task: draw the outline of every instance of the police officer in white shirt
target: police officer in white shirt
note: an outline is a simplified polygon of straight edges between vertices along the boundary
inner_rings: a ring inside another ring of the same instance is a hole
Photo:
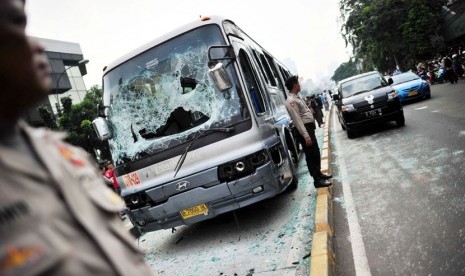
[[[306,105],[304,100],[299,97],[300,88],[300,84],[298,80],[298,76],[292,76],[286,80],[285,84],[289,92],[286,102],[286,107],[299,134],[298,139],[303,146],[307,165],[310,174],[314,180],[314,185],[316,188],[332,186],[332,184],[329,180],[333,175],[326,175],[321,172],[321,158],[320,151],[315,134],[315,121],[312,110]]]
[[[49,94],[51,85],[49,65],[44,55],[44,49],[36,41],[28,39],[25,34],[26,18],[24,10],[25,0],[0,0],[0,219],[0,275],[153,275],[129,233],[123,229],[117,213],[124,207],[124,202],[111,190],[106,187],[96,166],[87,153],[64,142],[64,135],[43,129],[33,129],[19,119],[22,113]]]

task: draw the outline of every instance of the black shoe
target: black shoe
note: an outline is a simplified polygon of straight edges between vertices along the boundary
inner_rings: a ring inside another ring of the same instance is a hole
[[[328,187],[332,185],[332,183],[330,181],[321,179],[316,179],[318,180],[315,180],[314,184],[315,188],[317,188]]]
[[[327,174],[320,173],[320,178],[325,180],[328,179],[332,178],[332,175],[331,174],[325,175]]]

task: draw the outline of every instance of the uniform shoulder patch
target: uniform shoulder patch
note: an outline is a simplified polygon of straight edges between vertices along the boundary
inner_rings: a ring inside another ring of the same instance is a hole
[[[10,245],[0,258],[0,275],[20,275],[31,267],[37,264],[42,258],[45,254],[44,250],[40,247],[36,246],[27,246],[17,247],[13,245]]]
[[[85,166],[85,164],[83,160],[74,153],[72,151],[69,147],[61,144],[59,146],[58,144],[58,149],[61,155],[70,162],[73,166],[78,167],[80,168]]]

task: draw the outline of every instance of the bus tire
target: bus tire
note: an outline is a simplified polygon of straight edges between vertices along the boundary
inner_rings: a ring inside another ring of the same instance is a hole
[[[298,178],[297,174],[299,159],[299,155],[298,150],[293,146],[291,149],[289,146],[289,141],[292,141],[292,139],[290,136],[286,137],[288,139],[286,145],[288,149],[288,160],[292,174],[292,180],[288,187],[289,190],[293,190],[297,189],[298,185]],[[298,145],[293,144],[296,146]]]
[[[298,188],[298,178],[296,174],[294,174],[293,177],[292,181],[288,188],[290,191],[295,190]]]

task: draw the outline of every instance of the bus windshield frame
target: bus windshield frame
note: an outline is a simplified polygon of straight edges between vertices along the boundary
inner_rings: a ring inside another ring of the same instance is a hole
[[[233,126],[245,121],[250,121],[250,115],[234,68],[230,62],[226,62],[226,69],[234,86],[227,91],[222,92],[217,89],[208,72],[208,50],[211,45],[227,45],[219,26],[214,23],[196,28],[155,46],[120,64],[105,74],[103,78],[104,105],[110,107],[106,115],[111,124],[114,138],[109,142],[113,160],[118,165],[128,162],[135,161],[183,144],[208,129],[213,128]]]

